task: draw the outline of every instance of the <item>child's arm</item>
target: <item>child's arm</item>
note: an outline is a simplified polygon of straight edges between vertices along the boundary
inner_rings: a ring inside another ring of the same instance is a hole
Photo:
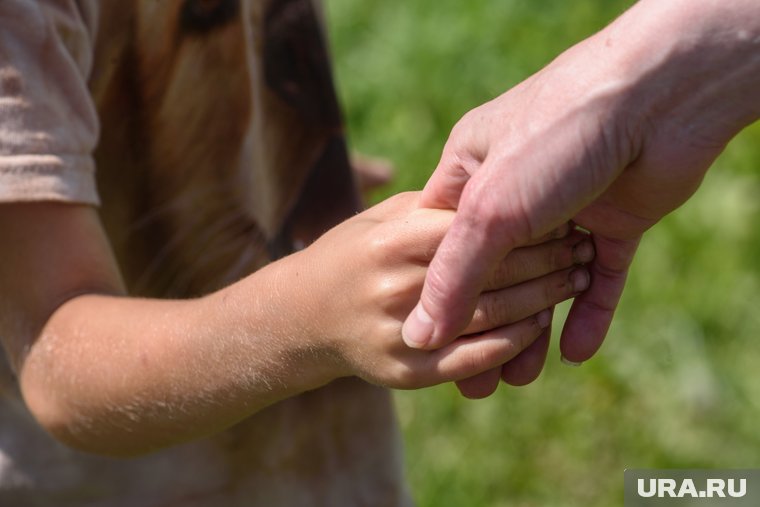
[[[580,238],[558,240],[536,247],[534,255],[517,255],[493,276],[494,289],[553,272],[545,277],[506,290],[489,292],[481,297],[481,310],[466,332],[486,331],[482,336],[458,340],[444,349],[429,352],[408,349],[400,339],[401,322],[418,298],[427,265],[454,214],[448,211],[416,210],[416,196],[407,194],[391,199],[339,225],[307,249],[272,264],[225,289],[204,298],[180,301],[128,298],[95,211],[91,207],[51,203],[7,204],[0,206],[0,295],[0,337],[16,371],[27,406],[41,424],[63,442],[91,452],[121,455],[136,454],[219,431],[274,402],[320,386],[340,376],[356,375],[375,383],[399,388],[415,388],[465,378],[504,363],[533,341],[549,322],[539,311],[578,292],[568,283],[574,245]]]

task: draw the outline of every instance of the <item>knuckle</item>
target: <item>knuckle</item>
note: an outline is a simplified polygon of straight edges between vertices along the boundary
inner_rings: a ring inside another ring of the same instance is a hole
[[[563,256],[563,252],[568,248],[564,245],[557,245],[556,243],[552,243],[546,252],[546,258],[547,266],[553,269],[558,269],[562,264]]]
[[[527,320],[524,326],[519,326],[515,333],[510,341],[510,347],[506,348],[504,360],[510,360],[514,358],[523,351],[529,347],[532,343],[541,333],[543,329],[539,323],[537,316],[534,315]]]
[[[513,357],[521,350],[522,344],[512,339],[503,339],[496,342],[485,344],[471,351],[468,358],[466,375],[476,374],[499,365]]]
[[[542,284],[542,289],[541,294],[544,303],[551,300],[555,297],[555,293],[562,289],[564,285],[565,281],[564,277],[558,279],[558,276],[552,276],[547,282]]]
[[[460,212],[467,221],[468,228],[472,231],[475,239],[479,239],[486,244],[494,244],[500,246],[526,244],[533,236],[533,228],[521,202],[520,196],[516,195],[507,200],[500,198],[501,192],[494,192],[493,186],[494,180],[485,177],[471,179],[463,194]]]
[[[483,329],[488,327],[487,325],[488,319],[486,314],[483,308],[479,304],[475,310],[469,326],[467,328],[474,327],[478,329]]]
[[[522,340],[520,344],[519,350],[521,351],[527,347],[533,340],[537,336],[544,331],[545,327],[541,325],[539,316],[543,311],[536,314],[529,318],[529,325],[525,333],[520,334]]]
[[[470,373],[478,373],[488,367],[493,360],[493,355],[488,347],[481,347],[470,353],[469,362]]]
[[[554,242],[549,250],[549,260],[548,265],[553,269],[562,269],[567,267],[572,264],[572,254],[573,256],[572,246],[561,242]]]
[[[508,305],[495,296],[484,296],[481,301],[481,310],[485,324],[490,327],[506,322],[509,316],[509,312]]]
[[[455,142],[458,140],[470,135],[473,123],[477,121],[478,114],[478,108],[474,108],[466,112],[455,124],[452,128],[449,137],[449,142]]]
[[[401,211],[408,211],[413,209],[418,198],[418,192],[405,191],[395,194],[391,196],[365,211],[363,214],[368,214],[381,221],[388,220],[388,218],[396,215]]]
[[[414,192],[406,191],[394,194],[388,198],[383,202],[394,207],[402,206],[410,201],[415,194]]]
[[[408,287],[398,277],[388,276],[381,276],[373,285],[372,293],[373,301],[377,302],[382,307],[392,306],[401,296],[408,293]]]
[[[518,340],[513,339],[503,340],[498,349],[494,354],[496,356],[495,360],[500,363],[508,360],[516,356],[522,349],[522,344],[519,338],[519,334],[517,335]]]
[[[367,249],[367,253],[370,257],[372,259],[377,262],[383,262],[388,260],[394,250],[395,242],[386,235],[384,234],[374,234],[368,242]]]
[[[394,387],[402,389],[419,389],[427,386],[425,379],[419,368],[415,368],[408,364],[403,362],[398,362],[392,369],[392,374]]]
[[[501,226],[501,215],[497,206],[494,205],[492,198],[493,192],[487,178],[472,178],[463,192],[462,201],[462,205],[460,211],[468,220],[467,224],[474,230],[484,230],[486,233],[497,232],[496,229]]]
[[[549,304],[566,295],[568,291],[568,274],[564,272],[550,278],[543,286],[543,290],[542,295],[543,299],[542,303],[545,305]]]
[[[508,256],[507,258],[499,262],[496,267],[492,276],[492,288],[503,287],[508,286],[512,281],[517,279],[518,273],[526,271],[525,267],[521,261],[522,256]]]
[[[393,202],[399,205],[404,207],[408,207],[418,199],[419,192],[408,191],[404,191],[396,194],[392,197]]]
[[[483,345],[478,347],[473,347],[465,353],[461,355],[459,363],[452,373],[454,378],[462,378],[469,377],[476,374],[485,369],[490,358],[490,354]]]

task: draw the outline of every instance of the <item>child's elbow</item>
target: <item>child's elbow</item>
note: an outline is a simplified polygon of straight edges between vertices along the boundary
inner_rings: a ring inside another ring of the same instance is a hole
[[[49,389],[43,389],[28,382],[22,385],[22,392],[28,409],[39,425],[56,440],[75,450],[98,455],[113,457],[134,457],[150,452],[152,448],[137,445],[129,439],[117,434],[118,424],[106,424],[102,418],[88,413],[86,409],[68,400],[64,393]]]

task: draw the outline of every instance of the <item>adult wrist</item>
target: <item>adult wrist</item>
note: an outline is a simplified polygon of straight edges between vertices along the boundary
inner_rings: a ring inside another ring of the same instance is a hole
[[[666,2],[659,0],[642,0],[607,28],[595,36],[595,45],[607,48],[608,71],[620,73],[616,78],[628,84],[625,100],[629,107],[640,108],[650,121],[672,123],[672,128],[700,142],[724,144],[740,130],[760,117],[760,3],[752,0],[721,1],[717,0],[677,0]]]

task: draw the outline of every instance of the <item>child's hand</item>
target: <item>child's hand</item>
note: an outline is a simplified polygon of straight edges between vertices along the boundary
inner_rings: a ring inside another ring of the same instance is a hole
[[[0,264],[0,288],[13,297],[6,312],[0,311],[0,338],[19,374],[19,383],[29,410],[42,426],[65,443],[93,452],[123,455],[144,452],[215,433],[276,402],[320,386],[340,376],[356,375],[374,383],[399,388],[414,388],[465,379],[465,394],[484,394],[481,371],[497,382],[503,364],[531,345],[549,324],[549,307],[583,289],[570,283],[572,272],[585,280],[585,270],[571,265],[590,260],[590,253],[578,256],[587,242],[579,234],[514,251],[493,274],[465,336],[436,351],[409,349],[400,336],[402,322],[419,297],[428,264],[451,221],[454,212],[417,209],[417,193],[392,198],[334,228],[307,249],[272,264],[217,292],[191,300],[157,300],[127,297],[94,208],[52,203],[9,204],[0,209],[0,236],[15,248],[2,251],[7,262]],[[530,347],[516,362],[522,365],[537,347]],[[51,250],[57,251],[55,262],[49,262]]]
[[[562,238],[516,250],[505,259],[492,275],[486,292],[481,295],[476,312],[463,337],[442,349],[431,351],[410,349],[401,339],[401,325],[418,300],[427,266],[454,216],[452,211],[417,209],[418,193],[397,195],[332,229],[306,250],[287,259],[299,288],[292,303],[300,310],[304,336],[329,358],[322,366],[328,381],[339,376],[356,375],[375,384],[404,389],[425,387],[448,381],[465,379],[504,364],[530,345],[550,324],[551,314],[548,308],[583,291],[588,285],[589,277],[584,267],[574,265],[590,261],[594,250],[584,235],[564,229]]]

